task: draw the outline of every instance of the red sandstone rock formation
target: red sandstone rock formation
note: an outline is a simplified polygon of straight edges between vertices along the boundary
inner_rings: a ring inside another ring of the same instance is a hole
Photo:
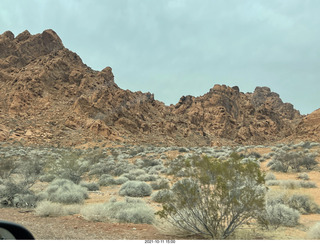
[[[53,30],[47,30],[40,34],[31,35],[27,30],[16,37],[9,31],[0,35],[0,141],[19,141],[26,144],[30,144],[74,146],[92,142],[106,142],[113,141],[146,144],[196,146],[238,143],[245,143],[259,144],[279,140],[296,133],[296,124],[300,122],[302,118],[299,111],[295,110],[291,104],[283,103],[278,94],[265,87],[257,87],[253,93],[241,93],[238,87],[228,87],[224,85],[216,85],[206,94],[199,97],[183,96],[176,105],[166,106],[161,102],[154,99],[153,94],[120,89],[114,81],[114,76],[109,66],[101,71],[95,71],[84,64],[79,56],[63,46],[62,41]],[[304,126],[302,121],[299,128]]]

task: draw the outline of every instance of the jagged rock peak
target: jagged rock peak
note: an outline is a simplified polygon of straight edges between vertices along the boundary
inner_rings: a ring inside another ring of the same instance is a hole
[[[15,37],[13,33],[10,31],[6,31],[2,34],[0,35],[0,39],[8,39],[10,40],[24,41],[28,39],[32,36],[35,37],[39,37],[48,42],[52,41],[57,43],[58,44],[62,45],[62,42],[60,38],[55,31],[51,29],[46,29],[48,30],[45,30],[40,34],[31,35],[29,31],[27,30],[26,30],[19,34]]]
[[[59,50],[64,48],[63,44],[60,38],[55,31],[49,29],[44,31],[40,34],[31,35],[28,29],[21,33],[15,38],[13,33],[11,31],[7,31],[0,35],[0,50],[1,52],[0,57],[5,58],[11,55],[16,56],[21,56],[25,55],[38,57],[37,56],[45,55],[51,52]]]
[[[14,35],[11,31],[8,31],[4,32],[1,36],[0,34],[0,39],[6,39],[13,40],[14,39]]]
[[[293,105],[289,103],[284,103],[280,97],[277,93],[270,91],[272,90],[268,87],[256,87],[256,88],[253,94],[251,94],[251,101],[253,105],[257,108],[261,106],[268,106],[273,110],[279,112],[283,117],[291,120],[300,117],[300,113],[298,110],[294,109]]]

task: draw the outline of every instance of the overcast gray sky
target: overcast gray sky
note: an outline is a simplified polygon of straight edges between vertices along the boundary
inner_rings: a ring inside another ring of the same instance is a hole
[[[319,60],[320,50],[320,0],[314,0],[0,0],[0,33],[10,30],[16,35],[27,29],[33,35],[50,28],[56,31],[67,48],[79,54],[85,64],[96,70],[101,70],[107,66],[112,67],[116,83],[124,89],[154,93],[156,99],[162,101],[168,105],[177,103],[182,95],[202,95],[216,84],[237,85],[242,92],[253,92],[256,86],[267,86],[279,94],[283,101],[292,103],[304,115],[320,108],[320,64]]]

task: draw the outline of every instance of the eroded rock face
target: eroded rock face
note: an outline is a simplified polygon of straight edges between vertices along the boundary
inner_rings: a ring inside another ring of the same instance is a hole
[[[300,113],[288,104],[283,103],[276,93],[271,92],[269,88],[257,88],[253,94],[248,93],[246,94],[240,92],[238,87],[228,87],[224,85],[215,85],[208,93],[200,97],[182,97],[179,102],[175,107],[174,113],[178,115],[184,115],[189,122],[196,127],[201,129],[205,135],[221,138],[225,138],[240,143],[262,143],[266,141],[272,141],[289,135],[293,133],[292,123],[293,119],[300,119]]]
[[[291,120],[295,119],[300,118],[301,115],[300,115],[299,111],[295,110],[292,104],[288,103],[283,103],[280,97],[277,93],[271,91],[270,88],[266,87],[257,87],[251,97],[251,101],[252,103],[255,107],[266,106],[271,110],[272,110],[280,114],[283,118]]]
[[[303,118],[296,128],[295,133],[292,137],[292,139],[307,141],[315,141],[319,142],[320,134],[320,109],[316,110],[310,114],[309,114]]]
[[[74,146],[97,141],[115,141],[142,144],[197,146],[237,143],[262,143],[283,138],[294,133],[295,129],[294,125],[301,120],[301,115],[291,104],[283,103],[278,94],[265,87],[257,87],[253,93],[242,93],[238,87],[228,87],[224,85],[216,85],[206,94],[199,97],[183,96],[176,105],[166,106],[161,102],[154,99],[154,95],[149,93],[135,92],[121,89],[116,85],[111,67],[107,67],[101,71],[95,71],[85,65],[77,54],[65,48],[59,36],[52,30],[47,30],[40,34],[31,35],[27,30],[16,37],[10,32],[6,32],[0,35],[0,141],[18,140],[25,143],[36,144],[48,144],[58,146]]]

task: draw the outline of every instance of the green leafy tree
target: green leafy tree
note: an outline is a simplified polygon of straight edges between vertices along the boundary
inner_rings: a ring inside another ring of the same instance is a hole
[[[196,157],[183,163],[188,176],[178,179],[169,191],[173,194],[166,194],[162,201],[163,209],[157,213],[160,217],[165,218],[171,223],[179,228],[194,234],[199,234],[207,238],[218,239],[226,239],[240,226],[249,220],[258,217],[258,213],[264,209],[265,199],[265,195],[264,176],[261,172],[258,165],[254,162],[249,161],[245,163],[241,163],[241,157],[233,152],[230,159],[223,161],[215,158],[203,157]]]

